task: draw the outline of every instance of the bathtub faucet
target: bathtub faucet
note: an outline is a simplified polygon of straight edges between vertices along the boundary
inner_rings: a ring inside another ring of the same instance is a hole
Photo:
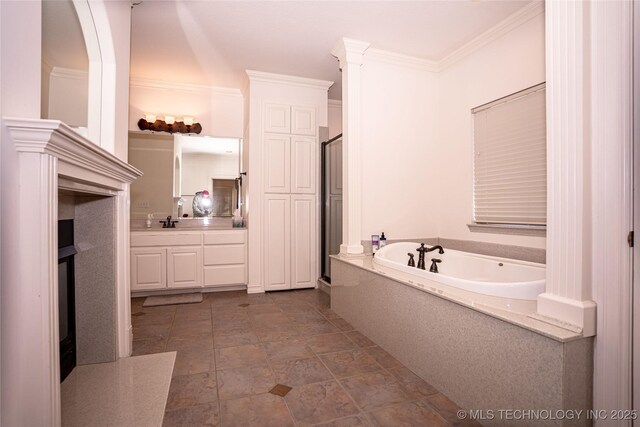
[[[437,253],[442,254],[444,254],[444,250],[443,250],[442,246],[438,245],[435,246],[425,250],[427,251],[425,252],[430,252],[435,250],[437,249],[440,251]]]
[[[419,258],[417,266],[417,268],[424,270],[425,270],[425,261],[424,257],[426,252],[428,252],[428,248],[426,248],[424,243],[421,243],[421,246],[415,250],[419,253]]]
[[[425,253],[432,252],[430,251],[438,250],[440,254],[444,254],[444,251],[442,247],[443,246],[437,245],[431,248],[425,247],[425,243],[421,243],[421,246],[415,250],[419,253],[419,258],[417,266],[417,268],[424,270],[426,269],[425,266],[425,258],[424,260]]]

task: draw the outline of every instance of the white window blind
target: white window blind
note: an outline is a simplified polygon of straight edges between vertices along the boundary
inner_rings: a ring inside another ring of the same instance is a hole
[[[546,225],[546,134],[545,83],[473,109],[474,123],[474,221],[480,224],[501,224]]]

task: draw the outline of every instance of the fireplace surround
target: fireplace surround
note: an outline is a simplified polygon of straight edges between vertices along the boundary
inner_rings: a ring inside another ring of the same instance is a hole
[[[11,205],[17,214],[8,233],[3,234],[3,245],[12,249],[9,262],[3,262],[2,305],[2,341],[12,343],[2,347],[1,359],[2,369],[1,375],[3,420],[12,425],[42,425],[59,426],[61,422],[60,401],[57,226],[59,193],[71,194],[77,199],[75,210],[89,209],[85,214],[77,215],[78,220],[83,219],[89,235],[95,235],[82,245],[78,235],[76,263],[84,256],[101,259],[102,263],[85,262],[85,268],[76,268],[76,284],[97,284],[97,288],[85,288],[86,300],[94,304],[86,307],[87,315],[107,321],[100,323],[86,322],[87,336],[99,332],[100,354],[85,353],[87,364],[129,356],[131,351],[130,293],[128,276],[129,184],[142,173],[88,140],[60,121],[53,120],[4,118],[3,122],[12,140],[5,142],[13,145],[10,162],[17,181],[10,184],[16,187],[2,203]],[[81,333],[78,329],[78,357],[81,364]],[[90,214],[99,211],[108,213],[95,217]],[[86,305],[76,300],[78,308]],[[81,280],[83,273],[90,278]],[[95,348],[95,342],[86,347]],[[81,300],[82,291],[76,293]]]

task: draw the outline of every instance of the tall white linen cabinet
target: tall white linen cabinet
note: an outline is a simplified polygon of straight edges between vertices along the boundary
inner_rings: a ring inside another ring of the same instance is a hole
[[[328,90],[333,82],[247,70],[248,82],[244,90],[245,110],[245,131],[243,155],[243,164],[247,173],[243,189],[245,201],[244,212],[248,228],[248,293],[255,293],[267,291],[315,287],[319,276],[320,198],[320,151],[319,128],[328,126]]]

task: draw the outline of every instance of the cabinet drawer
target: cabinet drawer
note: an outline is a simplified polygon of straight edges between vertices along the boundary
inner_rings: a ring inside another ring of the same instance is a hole
[[[243,264],[245,261],[245,245],[221,245],[219,246],[205,246],[204,251],[204,265]]]
[[[204,245],[229,244],[243,244],[245,241],[245,230],[238,230],[236,231],[220,231],[204,232]]]
[[[130,245],[133,247],[156,246],[169,246],[200,245],[202,244],[202,233],[190,234],[180,234],[171,232],[167,232],[167,234],[131,234],[130,239]]]
[[[245,273],[245,264],[238,264],[240,265],[222,266],[209,266],[204,268],[204,286],[220,286],[229,285],[246,284]]]

